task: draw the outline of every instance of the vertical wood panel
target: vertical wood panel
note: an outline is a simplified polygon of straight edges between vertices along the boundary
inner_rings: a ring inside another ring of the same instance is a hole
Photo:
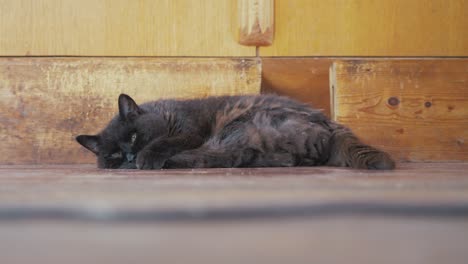
[[[78,0],[0,0],[0,55],[74,55],[97,56],[255,56],[255,48],[242,46],[236,41],[236,16],[237,12],[235,0],[173,0],[169,1],[161,0]]]
[[[333,62],[332,58],[262,58],[262,93],[271,93],[288,96],[295,99],[309,104],[313,107],[322,110],[326,115],[330,115],[329,71],[329,69]]]
[[[5,155],[0,156],[0,164],[90,163],[95,163],[93,155],[78,145],[73,138],[79,134],[99,132],[117,111],[117,97],[122,92],[127,93],[136,99],[138,103],[164,98],[184,98],[203,97],[214,95],[258,94],[260,89],[260,65],[258,59],[190,59],[98,58],[2,58],[0,63],[0,147]]]
[[[432,56],[468,56],[468,0],[393,0],[389,1],[361,0],[275,0],[275,40],[272,46],[260,48],[260,55],[265,56]]]

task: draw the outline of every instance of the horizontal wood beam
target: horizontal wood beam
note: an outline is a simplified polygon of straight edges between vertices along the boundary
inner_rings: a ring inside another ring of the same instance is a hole
[[[415,161],[468,161],[468,59],[423,59],[401,60],[385,60],[360,60],[338,61],[334,63],[331,72],[331,80],[333,108],[332,116],[336,120],[347,125],[365,141],[388,151],[400,160]]]
[[[258,94],[260,90],[260,75],[261,67],[259,59],[199,58],[45,58],[0,58],[0,148],[5,154],[0,157],[0,164],[90,163],[94,162],[93,155],[74,142],[74,136],[83,133],[97,133],[117,111],[117,99],[119,94],[123,92],[132,96],[140,103],[161,98],[190,98],[217,95]]]

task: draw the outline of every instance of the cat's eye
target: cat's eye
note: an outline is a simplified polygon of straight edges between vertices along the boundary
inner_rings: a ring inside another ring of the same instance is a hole
[[[135,143],[137,136],[136,132],[135,134],[134,132],[131,136],[131,144],[133,145]]]
[[[114,153],[109,157],[114,159],[121,158],[122,158],[122,152],[117,152],[115,153]]]

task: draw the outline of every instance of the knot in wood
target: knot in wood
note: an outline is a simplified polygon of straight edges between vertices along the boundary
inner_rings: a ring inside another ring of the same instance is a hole
[[[392,106],[397,106],[400,102],[399,98],[395,97],[390,97],[388,100],[388,104]]]

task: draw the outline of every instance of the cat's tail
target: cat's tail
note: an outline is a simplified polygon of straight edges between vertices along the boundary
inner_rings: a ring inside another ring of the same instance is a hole
[[[390,170],[395,168],[395,162],[388,153],[363,143],[347,128],[341,127],[341,128],[333,130],[332,136],[330,141],[331,147],[330,157],[327,165],[334,166],[350,167],[360,169]]]

